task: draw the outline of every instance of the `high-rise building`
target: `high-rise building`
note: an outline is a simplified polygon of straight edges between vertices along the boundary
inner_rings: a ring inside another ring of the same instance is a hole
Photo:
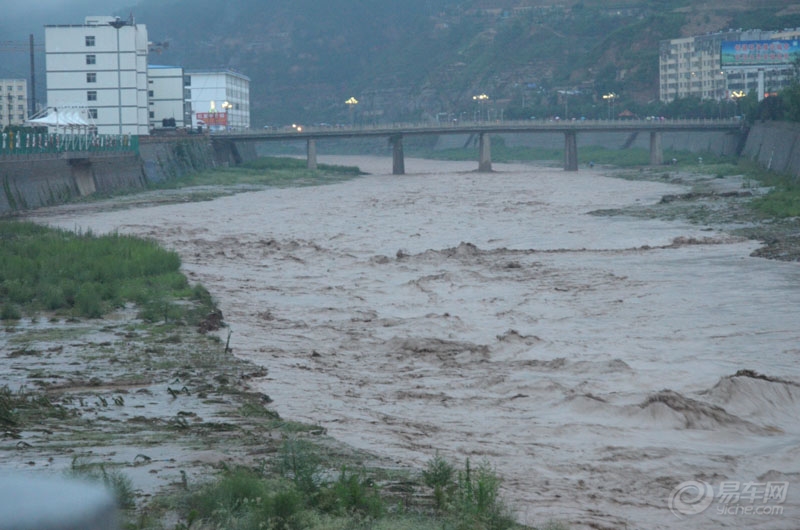
[[[250,128],[250,78],[240,73],[227,69],[219,70],[193,70],[185,72],[186,86],[189,91],[193,127],[203,126],[212,130],[242,130]]]
[[[678,98],[693,97],[718,100],[730,98],[734,94],[742,94],[753,90],[757,91],[759,99],[788,85],[794,78],[793,68],[787,64],[757,65],[746,64],[736,65],[722,64],[721,51],[724,42],[767,42],[775,40],[797,39],[800,30],[766,31],[755,30],[738,30],[713,33],[699,36],[660,41],[659,78],[659,99],[663,102],[669,102]]]
[[[99,16],[86,17],[84,25],[45,25],[47,105],[52,108],[65,107],[80,110],[86,120],[92,122],[100,134],[123,134],[146,135],[149,129],[147,66],[148,41],[146,27],[117,17]]]
[[[24,121],[28,118],[28,110],[27,81],[24,79],[0,79],[0,129],[10,125],[22,125]]]

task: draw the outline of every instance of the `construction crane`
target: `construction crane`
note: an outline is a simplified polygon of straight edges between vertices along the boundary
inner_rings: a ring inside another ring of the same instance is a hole
[[[34,51],[44,51],[44,46],[34,44],[34,36],[30,33],[27,45],[22,41],[0,41],[0,52],[20,52],[29,51],[30,59],[30,81],[29,116],[35,115],[36,109],[36,91],[35,70]]]

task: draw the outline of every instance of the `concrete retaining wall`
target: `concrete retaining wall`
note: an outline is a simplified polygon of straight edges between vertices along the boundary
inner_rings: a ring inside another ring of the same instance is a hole
[[[762,166],[770,170],[791,175],[796,180],[800,179],[800,124],[783,122],[755,123],[751,128],[741,156],[757,162]]]
[[[664,150],[686,151],[694,153],[712,152],[721,155],[736,156],[740,135],[723,132],[668,132],[662,134],[662,146]],[[579,152],[581,146],[597,146],[616,150],[637,148],[649,150],[649,133],[598,132],[578,132],[577,137]],[[508,146],[534,147],[552,149],[564,149],[565,141],[563,133],[522,133],[518,134],[499,134]],[[443,135],[438,138],[436,149],[461,148],[470,142],[470,135]],[[471,139],[474,144],[477,135],[473,134]]]
[[[74,198],[99,193],[105,194],[124,190],[144,188],[148,184],[178,179],[190,172],[200,171],[256,159],[255,147],[250,144],[237,144],[233,142],[213,147],[209,137],[200,135],[175,137],[140,137],[139,153],[67,153],[0,157],[0,217],[24,210],[63,203]]]

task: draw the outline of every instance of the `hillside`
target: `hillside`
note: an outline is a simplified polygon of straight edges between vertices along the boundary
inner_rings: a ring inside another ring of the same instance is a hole
[[[177,64],[189,69],[227,67],[243,72],[251,78],[252,125],[325,122],[346,124],[351,118],[344,101],[353,95],[360,101],[352,118],[361,122],[469,118],[480,112],[485,116],[522,117],[549,114],[558,108],[571,115],[601,116],[605,108],[599,95],[612,91],[619,95],[619,105],[640,108],[657,99],[659,40],[732,28],[778,29],[800,25],[800,8],[789,0],[697,0],[617,0],[612,3],[602,0],[412,0],[401,2],[378,0],[240,0],[142,0],[135,6],[114,13],[126,17],[132,10],[137,22],[147,26],[150,40],[161,43],[160,54],[151,54],[150,64]],[[490,101],[479,108],[472,96],[486,93]]]

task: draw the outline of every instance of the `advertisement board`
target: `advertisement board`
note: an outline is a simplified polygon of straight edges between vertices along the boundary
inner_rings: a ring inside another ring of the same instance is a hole
[[[800,40],[759,40],[757,41],[723,41],[720,47],[721,55],[720,64],[723,69],[727,68],[732,69],[747,67],[787,67],[794,61],[800,58]]]
[[[198,125],[204,125],[208,127],[217,126],[227,126],[227,112],[213,112],[205,113],[197,112],[196,117]]]

